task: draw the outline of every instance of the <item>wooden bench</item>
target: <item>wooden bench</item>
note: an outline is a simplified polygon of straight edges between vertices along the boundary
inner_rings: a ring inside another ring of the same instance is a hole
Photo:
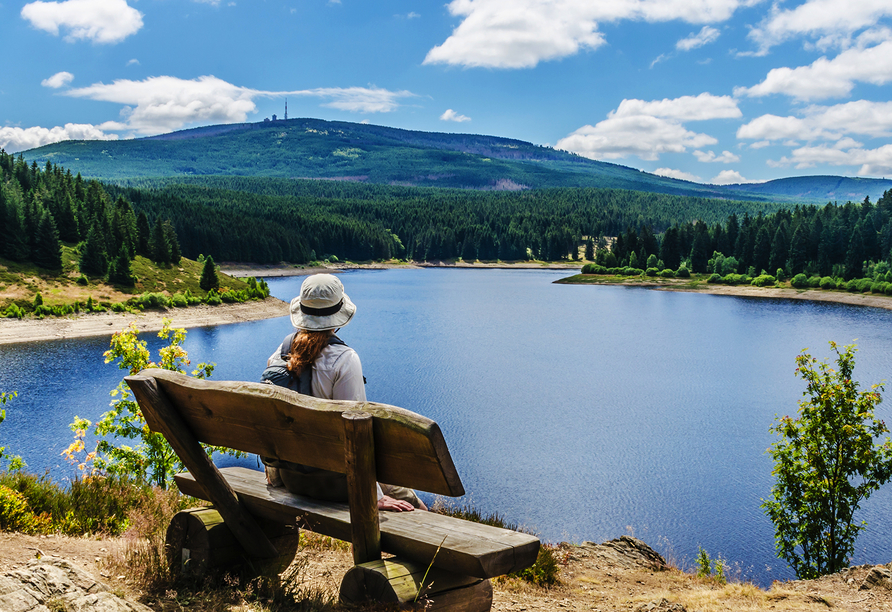
[[[215,531],[194,536],[193,540],[237,542],[236,554],[258,559],[277,556],[269,525],[294,525],[352,543],[355,566],[342,581],[340,596],[343,602],[357,603],[367,598],[409,606],[421,595],[433,609],[490,610],[492,595],[489,578],[524,569],[536,561],[540,541],[534,536],[428,512],[378,512],[375,483],[380,481],[446,496],[461,496],[465,492],[438,425],[428,418],[397,407],[370,402],[321,400],[268,384],[201,380],[160,369],[150,369],[126,378],[151,429],[164,435],[189,471],[174,477],[182,492],[211,502],[225,525],[198,514],[187,519]],[[268,486],[263,472],[241,468],[216,468],[199,443],[216,445],[347,474],[350,504],[321,501],[292,494],[282,488]],[[382,561],[382,550],[397,556]],[[184,522],[181,516],[178,532],[182,535]]]

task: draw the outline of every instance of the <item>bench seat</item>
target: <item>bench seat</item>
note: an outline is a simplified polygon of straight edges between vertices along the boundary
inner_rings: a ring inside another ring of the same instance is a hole
[[[382,550],[426,566],[434,559],[433,565],[453,572],[486,579],[524,569],[535,563],[540,542],[535,536],[429,512],[415,511],[411,512],[380,512],[379,517]],[[254,516],[279,522],[292,523],[297,519],[300,527],[350,542],[351,536],[349,504],[323,501],[292,494],[284,489],[267,485],[264,472],[238,467],[220,468],[220,473],[238,496],[239,500]],[[209,499],[204,490],[188,472],[175,476],[176,483],[182,492],[197,498]]]

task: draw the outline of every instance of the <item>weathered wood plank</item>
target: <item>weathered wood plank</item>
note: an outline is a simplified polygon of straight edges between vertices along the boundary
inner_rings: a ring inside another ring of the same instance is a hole
[[[416,511],[403,513],[383,512],[379,514],[382,550],[427,566],[436,555],[433,566],[479,578],[489,578],[523,569],[533,564],[538,553],[539,541],[535,536],[475,523],[433,513]],[[293,520],[298,516],[298,525],[346,541],[352,540],[348,505],[316,500],[290,494],[283,488],[268,487],[262,473],[244,468],[223,468],[221,472],[249,510],[257,516],[277,520]],[[184,493],[202,498],[204,494],[190,474],[181,474],[176,477],[177,484]]]
[[[491,608],[492,591],[488,580],[464,576],[436,568],[429,569],[424,565],[408,562],[398,558],[356,565],[345,575],[340,588],[340,601],[347,604],[360,604],[367,599],[395,604],[410,609],[417,603],[418,609],[443,611],[447,610],[485,612]]]
[[[375,445],[372,416],[366,413],[342,413],[345,436],[346,473],[348,490],[354,563],[358,564],[381,559],[381,548],[377,502],[375,460],[374,455]]]
[[[213,502],[231,530],[246,552],[257,558],[275,557],[278,553],[275,548],[240,502],[232,489],[200,445],[183,419],[153,378],[141,376],[130,376],[126,379],[144,413],[153,415],[157,428],[165,437],[184,464],[201,484],[206,493],[203,497]]]
[[[346,411],[363,411],[372,415],[376,443],[375,460],[379,481],[450,496],[462,496],[464,490],[440,429],[434,421],[400,408],[379,403],[324,400],[302,395],[285,388],[267,384],[229,381],[206,381],[159,369],[147,369],[139,375],[154,378],[199,441],[345,473],[344,430],[340,415]],[[162,431],[163,424],[151,414],[146,414],[147,423],[155,431]]]

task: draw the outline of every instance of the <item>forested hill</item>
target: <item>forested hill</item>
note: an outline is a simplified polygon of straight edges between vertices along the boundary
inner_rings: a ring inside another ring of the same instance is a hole
[[[133,184],[132,180],[150,177],[239,176],[324,179],[394,185],[506,190],[564,187],[616,188],[657,193],[752,200],[825,203],[829,201],[862,200],[866,194],[875,200],[892,187],[892,181],[822,177],[813,184],[810,178],[787,179],[761,185],[713,186],[661,177],[619,165],[591,160],[566,152],[513,139],[479,135],[420,132],[374,125],[306,119],[208,126],[142,139],[118,141],[68,141],[26,151],[23,158],[44,165],[48,160],[89,178]],[[853,182],[854,189],[839,190],[839,181]]]

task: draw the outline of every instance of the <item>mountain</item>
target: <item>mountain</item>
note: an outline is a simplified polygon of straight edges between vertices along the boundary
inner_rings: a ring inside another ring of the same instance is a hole
[[[772,200],[823,203],[832,200],[862,200],[866,194],[875,200],[892,187],[892,181],[835,177],[803,177],[762,183],[727,186],[706,185],[658,176],[620,165],[591,160],[574,154],[513,139],[481,135],[413,131],[381,126],[303,118],[252,123],[206,126],[147,138],[116,141],[66,141],[23,152],[25,159],[43,165],[47,160],[90,178],[119,183],[150,177],[205,176],[242,176],[321,179],[397,185],[506,190],[558,187],[587,187],[614,188],[670,194],[765,201]]]

